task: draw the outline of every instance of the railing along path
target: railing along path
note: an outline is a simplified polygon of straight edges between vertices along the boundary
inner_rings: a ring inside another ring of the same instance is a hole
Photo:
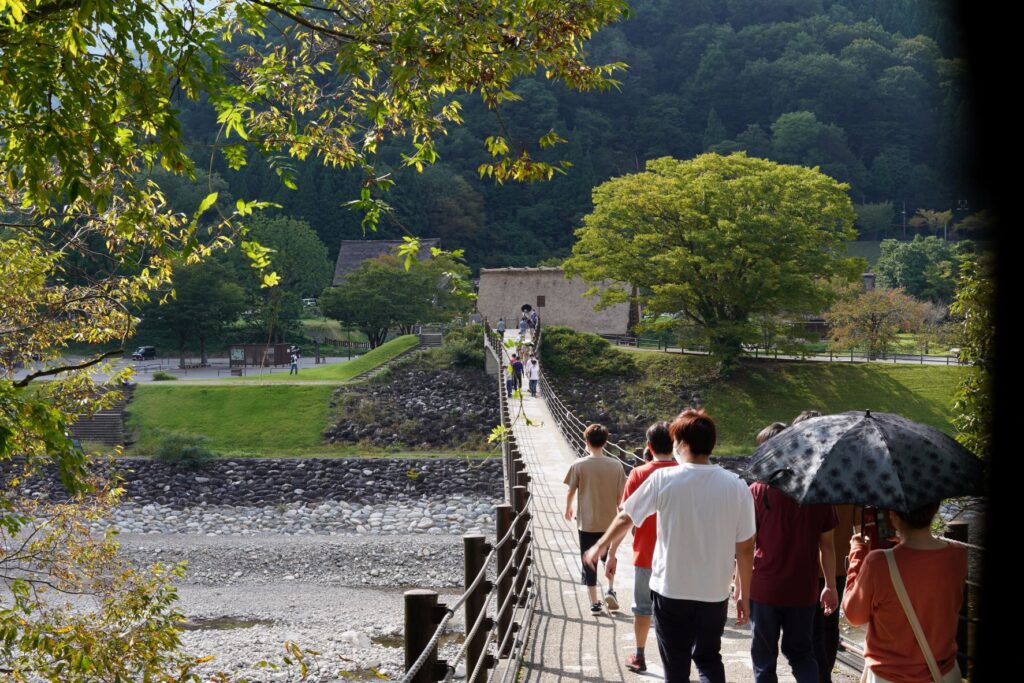
[[[468,534],[463,537],[465,558],[464,591],[450,606],[438,603],[438,593],[430,590],[411,590],[405,593],[405,672],[401,683],[425,683],[433,681],[450,681],[457,677],[459,664],[465,661],[465,680],[471,683],[492,680],[508,681],[515,675],[522,657],[523,641],[515,635],[524,632],[534,612],[536,599],[532,577],[532,523],[529,487],[530,477],[515,443],[509,397],[500,372],[497,386],[501,420],[501,445],[506,484],[506,503],[496,506],[496,532],[493,547],[482,535]],[[465,609],[465,640],[450,660],[438,660],[438,645],[448,625],[459,609]],[[504,347],[488,326],[484,338],[500,363],[504,356]],[[491,673],[503,659],[507,661],[498,678]]]

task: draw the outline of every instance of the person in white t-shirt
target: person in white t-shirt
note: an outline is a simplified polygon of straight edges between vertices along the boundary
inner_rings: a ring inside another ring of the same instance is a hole
[[[527,375],[529,382],[529,390],[532,397],[537,397],[537,390],[540,374],[539,361],[535,358],[531,358],[527,364]]]
[[[657,639],[667,683],[688,682],[692,662],[696,663],[702,683],[725,683],[725,674],[720,652],[722,634],[725,626],[735,558],[738,579],[736,587],[737,625],[747,624],[756,525],[753,499],[745,483],[737,476],[709,462],[716,440],[715,422],[702,410],[685,410],[669,425],[679,466],[656,471],[623,503],[622,510],[601,538],[587,551],[583,562],[595,567],[598,556],[650,516],[657,513],[657,538],[650,582]]]

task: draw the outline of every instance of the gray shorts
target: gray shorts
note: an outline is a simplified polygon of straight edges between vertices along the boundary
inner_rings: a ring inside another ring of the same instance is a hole
[[[634,567],[634,604],[631,610],[635,616],[652,616],[652,597],[650,587],[650,580],[652,573],[652,569],[648,568]]]

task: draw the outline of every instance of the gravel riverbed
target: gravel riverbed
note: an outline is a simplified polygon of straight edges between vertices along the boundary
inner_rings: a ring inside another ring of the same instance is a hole
[[[351,536],[306,536],[263,534],[248,537],[181,534],[120,535],[126,554],[137,564],[188,562],[187,578],[179,585],[180,607],[187,618],[182,642],[188,652],[215,657],[200,668],[204,677],[221,670],[257,681],[288,680],[284,672],[274,672],[255,666],[260,660],[280,661],[285,640],[322,653],[316,657],[320,681],[375,680],[400,676],[404,658],[402,646],[403,592],[411,587],[436,589],[450,601],[461,592],[462,566],[462,540],[457,535]],[[453,652],[461,641],[462,615],[455,615],[443,651]]]
[[[375,535],[484,533],[494,527],[493,507],[498,501],[454,494],[446,499],[408,499],[382,503],[350,503],[346,501],[296,502],[265,506],[225,505],[199,505],[191,508],[177,509],[156,503],[123,505],[116,509],[108,523],[94,525],[95,532],[112,525],[122,532],[144,534],[175,534],[180,533],[213,536],[250,535],[268,533],[287,535],[321,535],[353,533]]]

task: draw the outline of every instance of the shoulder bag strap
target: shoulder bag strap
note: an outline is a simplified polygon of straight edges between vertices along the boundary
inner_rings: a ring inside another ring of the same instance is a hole
[[[924,634],[916,614],[913,609],[897,566],[892,548],[883,551],[887,560],[891,579],[895,590],[919,645],[935,683],[942,683],[943,677]]]

